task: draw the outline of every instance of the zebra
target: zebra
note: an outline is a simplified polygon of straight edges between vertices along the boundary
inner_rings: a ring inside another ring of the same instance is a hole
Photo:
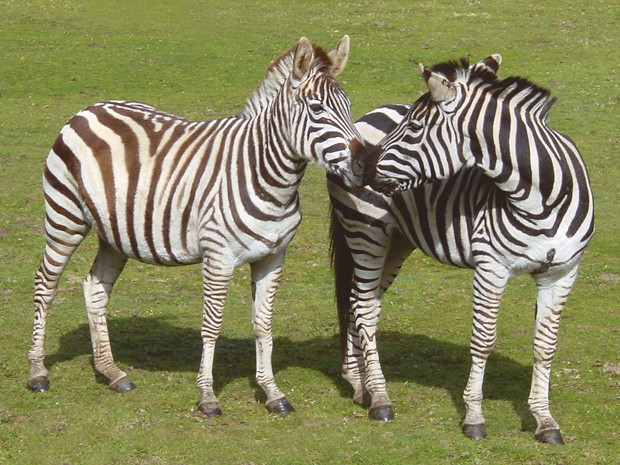
[[[333,175],[328,175],[328,187],[331,203],[331,254],[335,275],[343,357],[343,376],[354,387],[354,402],[369,408],[369,418],[390,421],[394,416],[379,358],[376,333],[381,308],[380,299],[396,278],[405,259],[417,248],[446,265],[474,269],[473,326],[470,342],[471,372],[463,395],[466,411],[461,431],[472,440],[487,437],[482,407],[482,386],[486,362],[496,342],[497,318],[501,298],[509,279],[528,272],[537,284],[534,348],[534,366],[528,405],[537,422],[534,438],[540,442],[563,444],[562,433],[549,408],[549,385],[551,362],[556,350],[561,311],[576,278],[579,262],[594,232],[593,199],[586,168],[573,141],[547,126],[547,117],[554,101],[549,91],[520,77],[497,78],[501,55],[492,55],[470,66],[467,59],[442,63],[430,68],[420,67],[429,90],[411,105],[390,105],[370,112],[355,124],[368,142],[378,146],[366,162],[365,179],[372,188],[347,186]]]
[[[34,303],[35,311],[32,340],[28,355],[30,370],[28,386],[33,392],[49,390],[49,373],[44,364],[44,343],[47,315],[65,265],[91,228],[96,232],[99,242],[98,254],[83,284],[96,371],[106,376],[113,391],[128,392],[136,387],[114,362],[105,318],[111,290],[129,258],[150,264],[171,266],[201,263],[204,300],[201,333],[203,348],[197,381],[199,410],[208,417],[223,415],[214,391],[212,370],[215,344],[221,328],[225,298],[235,268],[248,263],[251,269],[252,319],[256,337],[257,383],[265,392],[268,412],[286,414],[295,410],[275,382],[272,366],[272,306],[288,245],[301,222],[298,188],[308,162],[316,163],[350,183],[361,183],[360,164],[350,163],[366,150],[351,120],[349,98],[334,78],[345,69],[349,53],[349,37],[345,35],[329,54],[304,37],[271,64],[264,79],[239,115],[205,122],[193,121],[159,111],[150,105],[129,101],[110,101],[92,105],[73,116],[62,129],[47,158],[43,178],[45,201],[45,253],[35,277]]]

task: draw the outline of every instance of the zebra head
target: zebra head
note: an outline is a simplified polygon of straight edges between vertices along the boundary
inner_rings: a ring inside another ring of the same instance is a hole
[[[447,178],[453,175],[464,166],[474,165],[475,160],[470,141],[471,133],[475,129],[463,122],[469,120],[466,114],[475,110],[471,102],[477,94],[469,79],[471,75],[490,74],[495,75],[501,62],[501,55],[492,55],[471,66],[464,60],[439,64],[429,69],[420,64],[420,69],[429,91],[415,101],[401,122],[373,148],[365,167],[364,180],[374,189],[386,195],[391,195],[406,190],[414,189],[424,183]]]
[[[366,148],[361,136],[351,120],[350,101],[346,93],[334,78],[345,68],[349,52],[349,37],[345,35],[333,51],[327,53],[302,36],[294,51],[293,66],[290,78],[291,106],[289,117],[290,142],[295,152],[306,160],[315,162],[331,173],[337,174],[344,179],[345,183],[358,186],[362,184],[363,166],[362,162],[366,153]]]

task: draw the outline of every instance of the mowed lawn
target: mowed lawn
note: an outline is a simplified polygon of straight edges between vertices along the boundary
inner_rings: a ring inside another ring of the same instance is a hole
[[[0,1],[0,464],[246,464],[620,464],[620,213],[619,60],[620,6],[601,0],[564,2],[538,1],[301,2],[121,1],[7,1]],[[365,410],[351,403],[352,390],[340,377],[340,356],[328,248],[328,202],[323,171],[310,166],[301,187],[304,220],[290,247],[282,283],[277,294],[274,321],[276,379],[297,411],[286,418],[267,414],[254,381],[255,355],[251,322],[249,268],[238,269],[230,291],[214,367],[216,389],[225,415],[210,421],[197,412],[195,378],[200,361],[201,284],[199,267],[161,268],[130,262],[117,284],[110,306],[109,324],[115,358],[139,388],[126,395],[114,394],[94,371],[81,283],[96,253],[96,238],[90,237],[75,254],[65,274],[48,321],[47,349],[51,391],[37,395],[26,390],[33,311],[31,288],[44,246],[41,176],[45,158],[63,123],[81,108],[98,101],[121,98],[142,101],[187,118],[202,120],[238,114],[273,60],[304,35],[330,51],[345,33],[352,38],[348,67],[338,79],[351,98],[354,118],[385,103],[411,103],[424,88],[416,67],[465,56],[475,61],[497,52],[504,56],[499,76],[520,75],[550,89],[558,100],[551,113],[550,124],[576,141],[588,166],[596,203],[596,235],[584,257],[578,279],[564,313],[551,384],[552,410],[564,433],[566,446],[554,447],[534,442],[535,423],[527,410],[532,358],[534,285],[527,276],[511,282],[501,308],[498,346],[487,367],[484,404],[489,438],[475,443],[459,432],[464,409],[461,397],[469,369],[472,271],[444,267],[416,252],[384,299],[379,339],[382,361],[396,412],[395,422],[385,424],[368,421]]]

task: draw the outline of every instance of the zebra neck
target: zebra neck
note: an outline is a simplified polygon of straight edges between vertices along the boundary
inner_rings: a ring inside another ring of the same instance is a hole
[[[586,206],[593,201],[584,164],[574,144],[548,127],[542,125],[521,134],[511,134],[510,143],[495,147],[490,141],[494,140],[492,134],[486,134],[482,142],[478,142],[482,155],[477,164],[484,174],[492,180],[505,199],[507,208],[516,216],[522,217],[529,222],[554,222],[556,217],[572,205],[575,208]],[[547,144],[540,144],[543,139]]]
[[[298,202],[298,188],[305,171],[307,162],[296,154],[289,141],[290,137],[285,115],[279,113],[277,117],[272,117],[272,112],[266,111],[249,122],[249,134],[248,138],[253,150],[249,151],[251,158],[246,161],[255,167],[256,176],[255,191],[261,197],[268,198],[276,205],[283,207],[290,206]]]

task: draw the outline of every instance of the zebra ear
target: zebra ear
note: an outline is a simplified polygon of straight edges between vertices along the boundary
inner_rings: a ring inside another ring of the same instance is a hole
[[[493,54],[476,64],[473,68],[483,68],[492,73],[496,74],[499,68],[502,61],[502,58],[500,54]]]
[[[332,62],[332,75],[336,76],[341,73],[344,69],[347,63],[349,52],[349,45],[350,41],[348,35],[344,35],[342,39],[338,43],[335,49],[328,54]]]
[[[309,40],[305,37],[301,37],[295,50],[293,66],[294,75],[299,81],[309,68],[312,62],[314,55],[314,49]]]
[[[442,103],[450,103],[456,96],[456,91],[453,84],[444,77],[425,68],[423,72],[432,98],[435,102]]]

